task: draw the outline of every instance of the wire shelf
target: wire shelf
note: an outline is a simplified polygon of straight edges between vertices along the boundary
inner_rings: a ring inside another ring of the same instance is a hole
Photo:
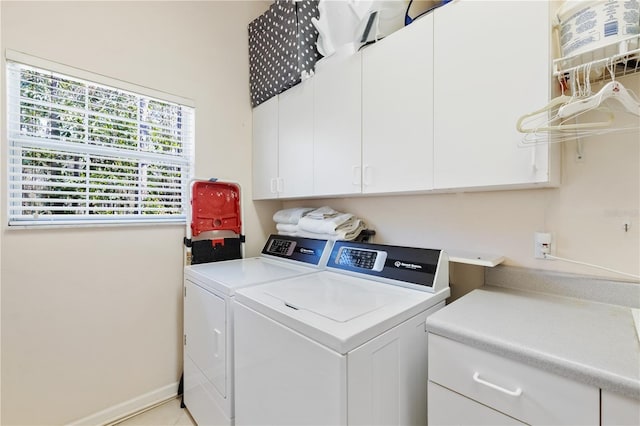
[[[588,51],[573,55],[556,59],[553,62],[553,75],[557,77],[571,75],[576,75],[589,68],[592,79],[605,78],[611,73],[616,77],[636,73],[640,71],[640,34],[629,36],[606,45],[597,47]],[[606,68],[610,71],[605,73]]]

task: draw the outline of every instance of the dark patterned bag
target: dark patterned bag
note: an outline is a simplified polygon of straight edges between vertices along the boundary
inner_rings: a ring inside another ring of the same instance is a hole
[[[317,60],[321,57],[316,48],[318,33],[310,18],[319,16],[317,0],[276,0],[265,13],[250,23],[248,28],[249,36],[249,61],[251,102],[254,107],[300,82],[302,73],[313,71]]]

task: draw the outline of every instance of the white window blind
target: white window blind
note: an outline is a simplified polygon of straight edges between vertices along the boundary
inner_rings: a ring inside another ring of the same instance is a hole
[[[187,106],[16,62],[7,61],[8,203],[10,225],[27,225],[148,222],[184,222],[193,162],[194,109]]]

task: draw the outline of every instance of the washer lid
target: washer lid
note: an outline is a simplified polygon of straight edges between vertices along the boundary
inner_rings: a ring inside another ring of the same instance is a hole
[[[296,310],[305,310],[334,321],[343,323],[376,310],[390,303],[394,303],[401,297],[396,294],[381,294],[379,289],[374,291],[369,287],[357,282],[347,286],[341,281],[326,276],[316,282],[310,283],[304,280],[289,280],[265,289],[265,293],[283,302],[286,306]]]

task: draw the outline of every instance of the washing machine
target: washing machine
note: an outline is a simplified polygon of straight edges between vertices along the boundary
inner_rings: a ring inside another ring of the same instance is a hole
[[[235,403],[236,425],[422,425],[427,424],[427,346],[426,317],[443,307],[450,292],[447,254],[441,250],[339,241],[334,244],[325,270],[316,274],[279,280],[238,290],[234,300],[235,354]]]
[[[232,299],[238,289],[253,285],[316,273],[325,266],[333,243],[323,240],[276,235],[270,235],[259,257],[198,264],[184,267],[184,385],[183,402],[198,425],[234,425],[234,387],[233,370],[234,356],[233,352],[234,342],[233,328],[234,318]]]

